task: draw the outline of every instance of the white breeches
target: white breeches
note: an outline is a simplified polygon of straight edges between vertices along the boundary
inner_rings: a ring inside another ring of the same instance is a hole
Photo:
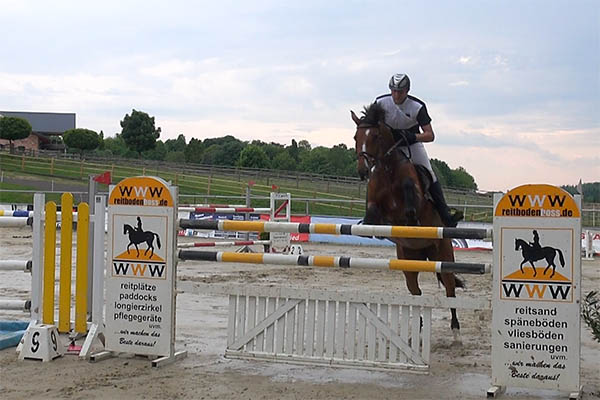
[[[434,172],[429,159],[428,155],[422,142],[418,142],[411,145],[410,148],[411,156],[413,163],[423,166],[428,169],[432,176],[433,182],[437,182],[437,178]],[[406,154],[408,154],[408,149],[405,147],[401,147],[401,150]]]

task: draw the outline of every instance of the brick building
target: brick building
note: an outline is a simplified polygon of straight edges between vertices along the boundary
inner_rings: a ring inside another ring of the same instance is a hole
[[[34,151],[41,150],[64,150],[65,147],[62,141],[62,135],[65,131],[76,128],[76,113],[57,113],[35,112],[22,112],[0,111],[0,116],[23,118],[29,122],[32,127],[32,134],[25,139],[13,141],[14,149]],[[0,148],[7,148],[9,144],[9,140],[0,139]]]

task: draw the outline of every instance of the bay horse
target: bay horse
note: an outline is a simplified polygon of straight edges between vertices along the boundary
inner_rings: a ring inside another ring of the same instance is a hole
[[[127,253],[129,253],[129,249],[132,244],[134,245],[137,251],[137,256],[139,256],[139,251],[138,244],[146,242],[147,246],[144,254],[145,256],[150,249],[151,251],[151,258],[154,254],[154,247],[153,243],[156,236],[157,245],[160,250],[161,244],[159,236],[155,233],[150,231],[139,231],[134,228],[128,224],[124,224],[124,234],[129,236],[129,243],[127,247]]]
[[[412,163],[410,157],[400,147],[410,152],[405,140],[395,141],[391,128],[385,122],[385,111],[378,103],[374,103],[364,109],[362,118],[358,118],[352,110],[351,115],[357,127],[354,138],[357,157],[357,171],[362,180],[367,179],[367,202],[364,223],[372,225],[435,226],[442,227],[443,223],[428,193],[428,187],[432,177],[426,169]],[[417,239],[389,238],[396,246],[397,259],[443,261],[455,261],[451,239]],[[464,286],[464,282],[452,273],[438,273],[437,278],[444,285],[447,297],[455,297],[455,288]],[[418,283],[418,272],[404,271],[407,288],[411,294],[418,295],[422,293]],[[460,327],[455,308],[451,308],[451,327],[455,340],[459,340]]]
[[[545,259],[547,263],[547,267],[543,270],[543,275],[545,275],[550,267],[554,268],[550,277],[554,276],[556,268],[554,261],[557,252],[558,254],[561,265],[564,269],[565,262],[562,250],[548,246],[545,246],[537,249],[532,246],[523,239],[515,238],[515,251],[521,250],[523,260],[520,265],[521,273],[524,273],[523,266],[526,262],[529,262],[533,270],[535,278],[537,272],[534,263],[534,261]]]

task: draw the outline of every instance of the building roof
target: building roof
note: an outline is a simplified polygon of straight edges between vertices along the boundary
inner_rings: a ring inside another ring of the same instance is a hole
[[[76,113],[60,113],[38,112],[24,112],[4,111],[0,111],[0,116],[15,117],[23,118],[28,121],[32,127],[32,131],[37,133],[54,134],[61,134],[68,130],[76,128]]]

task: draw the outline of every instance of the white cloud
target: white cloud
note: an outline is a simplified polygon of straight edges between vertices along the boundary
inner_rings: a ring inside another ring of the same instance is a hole
[[[455,87],[460,86],[468,86],[469,84],[469,82],[464,80],[461,80],[457,81],[449,83],[449,86]]]
[[[473,58],[470,56],[461,56],[459,59],[459,64],[466,65],[471,63]]]

